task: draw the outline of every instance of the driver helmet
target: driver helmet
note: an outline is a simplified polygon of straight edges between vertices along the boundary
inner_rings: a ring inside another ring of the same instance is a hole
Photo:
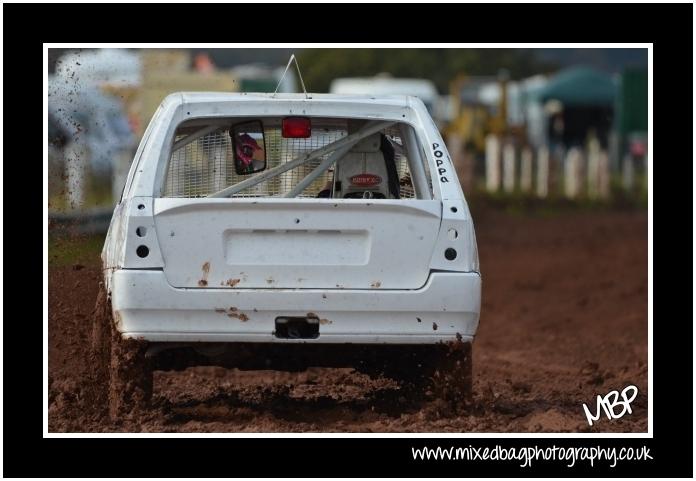
[[[246,133],[238,135],[235,144],[237,158],[242,162],[244,166],[250,166],[253,160],[253,156],[256,151],[261,149],[256,140]]]

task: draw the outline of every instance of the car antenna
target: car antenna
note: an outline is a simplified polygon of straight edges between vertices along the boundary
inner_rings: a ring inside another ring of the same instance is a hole
[[[291,55],[285,70],[279,81],[277,86],[274,92],[272,97],[274,98],[284,78],[287,73],[290,66],[293,61],[294,60],[300,81],[306,98],[309,98],[309,94],[308,96],[303,79],[300,70],[299,65],[295,56],[293,52]]]

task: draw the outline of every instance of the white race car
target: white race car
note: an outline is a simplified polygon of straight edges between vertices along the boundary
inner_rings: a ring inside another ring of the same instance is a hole
[[[295,370],[313,366],[349,366],[374,375],[387,375],[433,389],[433,378],[450,392],[469,393],[471,382],[471,346],[479,321],[481,281],[473,222],[448,152],[423,103],[415,97],[283,94],[177,93],[165,98],[149,125],[138,148],[120,201],[115,210],[102,254],[106,289],[113,315],[114,339],[137,339],[146,347],[129,356],[129,369],[112,370],[112,384],[131,386],[117,377],[136,370],[167,369],[210,363],[247,369],[265,368]],[[448,358],[461,368],[454,375],[441,376]],[[118,395],[134,397],[124,386]],[[111,348],[113,357],[122,351]]]

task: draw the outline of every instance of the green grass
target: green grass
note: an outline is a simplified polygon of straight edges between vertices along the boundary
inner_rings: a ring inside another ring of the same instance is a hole
[[[94,207],[101,207],[114,206],[111,188],[111,184],[109,179],[99,179],[89,175],[85,186],[83,208],[88,209]],[[59,178],[49,176],[49,187],[48,192],[49,206],[49,210],[53,212],[64,212],[72,210],[65,192],[66,188],[63,181]]]
[[[77,264],[86,265],[92,265],[100,263],[99,258],[105,239],[105,235],[75,236],[69,236],[49,235],[48,244],[48,262],[49,268],[54,267],[69,266]]]

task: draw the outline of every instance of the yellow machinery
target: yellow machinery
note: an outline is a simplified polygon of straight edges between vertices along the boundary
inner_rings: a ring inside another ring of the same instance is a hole
[[[476,79],[463,74],[458,75],[450,84],[450,94],[453,104],[454,118],[446,128],[445,132],[448,137],[453,136],[458,137],[462,144],[474,149],[478,153],[483,153],[485,149],[485,137],[491,133],[501,136],[513,135],[517,136],[524,129],[512,129],[507,120],[507,93],[508,75],[503,71],[498,77],[501,93],[496,111],[492,113],[490,107],[479,101],[472,95],[467,96],[463,95],[466,90],[475,91],[476,87]]]

